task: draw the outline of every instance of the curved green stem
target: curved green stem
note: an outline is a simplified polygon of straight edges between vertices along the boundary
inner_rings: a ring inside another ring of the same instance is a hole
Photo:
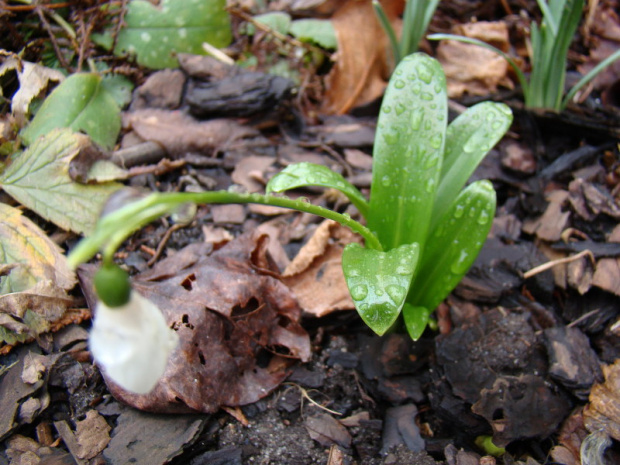
[[[312,204],[305,201],[270,195],[236,193],[224,191],[189,193],[154,193],[140,200],[131,203],[112,213],[105,215],[98,223],[93,234],[89,237],[83,239],[69,255],[68,259],[70,267],[75,267],[91,258],[101,250],[105,260],[111,260],[114,253],[126,238],[135,231],[160,217],[173,212],[182,205],[189,202],[199,204],[246,204],[251,203],[281,207],[309,213],[328,219],[333,220],[361,235],[369,248],[382,251],[383,249],[377,238],[370,230],[348,216]]]

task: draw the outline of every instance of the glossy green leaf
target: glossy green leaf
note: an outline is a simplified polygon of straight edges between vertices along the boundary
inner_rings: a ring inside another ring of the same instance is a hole
[[[433,214],[432,229],[440,218],[444,215],[476,168],[489,151],[503,136],[509,128],[513,119],[511,109],[503,103],[483,102],[468,109],[453,121],[448,127],[447,131],[444,157],[440,182],[437,190]]]
[[[357,208],[363,216],[366,216],[368,211],[368,205],[361,192],[341,175],[326,167],[326,166],[305,162],[290,165],[273,177],[266,186],[266,192],[281,192],[302,187],[311,186],[318,186],[336,189],[344,193]]]
[[[153,69],[178,68],[177,53],[205,54],[201,43],[206,42],[216,47],[226,47],[231,41],[230,19],[225,9],[225,0],[161,0],[159,7],[145,0],[134,0],[129,3],[124,20],[126,27],[122,28],[118,36],[114,53],[118,55],[126,53],[135,54],[138,63]]]
[[[424,307],[414,306],[405,302],[402,312],[405,325],[407,331],[412,340],[417,341],[422,335],[428,325],[430,313],[428,309]]]
[[[70,129],[55,129],[48,134],[39,138],[23,152],[17,155],[0,176],[0,186],[12,197],[24,206],[32,210],[45,219],[64,229],[84,234],[92,232],[104,203],[110,194],[122,186],[116,183],[108,183],[96,185],[85,185],[74,182],[69,174],[69,163],[82,147],[89,143],[88,138],[80,134],[72,133]]]
[[[384,97],[378,122],[373,155],[373,174],[368,222],[369,229],[376,233],[386,250],[405,244],[418,243],[423,248],[429,228],[437,184],[440,177],[447,122],[447,101],[445,77],[439,62],[421,53],[417,53],[404,58],[399,64],[393,74]]]
[[[419,255],[419,246],[415,244],[406,244],[386,252],[364,248],[358,244],[353,243],[344,248],[342,259],[342,264],[346,282],[358,312],[365,323],[378,335],[384,334],[394,323],[398,317],[404,304],[417,264]]]
[[[58,128],[70,128],[74,131],[82,131],[89,135],[94,142],[107,149],[111,149],[116,142],[121,126],[120,109],[114,98],[102,83],[102,79],[99,75],[92,73],[78,73],[70,76],[66,79],[48,96],[30,124],[21,134],[23,139],[27,144],[31,144],[40,136],[47,134],[52,130]]]
[[[472,265],[484,243],[491,227],[496,205],[496,194],[490,181],[482,180],[472,184],[462,191],[446,214],[442,217],[428,239],[416,281],[412,287],[408,301],[417,306],[425,307],[432,311],[455,287]]]

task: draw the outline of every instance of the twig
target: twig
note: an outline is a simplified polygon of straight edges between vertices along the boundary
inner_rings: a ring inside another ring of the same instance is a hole
[[[523,273],[523,278],[528,279],[533,276],[540,273],[552,268],[557,265],[569,263],[580,259],[585,256],[588,256],[593,264],[595,264],[595,258],[593,253],[588,249],[582,251],[575,255],[551,261],[538,266],[533,268],[527,272]]]
[[[55,36],[47,19],[42,8],[36,4],[35,10],[43,26],[47,32],[57,57],[62,67],[68,71],[73,73],[73,71],[67,62],[59,46]]]
[[[185,224],[180,224],[178,223],[173,225],[168,229],[166,231],[159,244],[155,252],[152,256],[147,262],[147,266],[152,266],[156,262],[163,252],[164,249],[173,232],[174,232],[186,226]]]

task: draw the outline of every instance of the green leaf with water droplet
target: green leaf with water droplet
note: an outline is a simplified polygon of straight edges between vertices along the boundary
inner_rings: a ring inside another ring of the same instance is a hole
[[[135,56],[139,64],[153,69],[178,68],[177,53],[205,54],[202,43],[207,42],[215,47],[226,47],[231,41],[230,19],[225,9],[226,0],[161,0],[158,7],[145,0],[133,0],[128,4],[123,27],[118,35],[114,54],[121,55],[128,53]],[[95,36],[96,42],[105,46],[106,36]]]
[[[48,134],[52,130],[58,128],[70,128],[76,131],[82,131],[88,134],[94,142],[107,149],[111,149],[116,142],[121,127],[120,108],[99,75],[92,73],[76,73],[66,79],[48,96],[32,121],[22,133],[22,138],[27,144],[31,144],[40,136]]]
[[[421,336],[428,325],[429,321],[430,311],[424,307],[414,306],[405,302],[402,312],[405,325],[407,331],[412,340],[417,341]]]
[[[353,243],[344,248],[342,259],[342,264],[346,282],[358,312],[365,323],[378,335],[384,334],[394,323],[398,317],[404,304],[412,278],[415,272],[419,255],[419,244],[406,244],[385,252],[364,248],[358,244]]]
[[[444,146],[444,139],[447,123],[447,100],[445,76],[439,63],[425,54],[417,53],[403,59],[395,69],[385,94],[377,126],[373,157],[373,174],[368,221],[369,229],[377,234],[385,249],[389,250],[402,244],[419,243],[422,249],[429,229],[436,188],[440,177]]]
[[[302,187],[311,186],[318,186],[337,189],[347,196],[354,205],[365,218],[368,212],[368,205],[361,192],[341,175],[326,167],[326,166],[305,162],[290,165],[273,177],[266,186],[266,192],[281,192]]]
[[[433,214],[432,228],[436,225],[437,221],[443,216],[474,171],[492,147],[499,142],[511,125],[513,118],[512,112],[508,106],[502,103],[488,102],[482,102],[468,109],[453,121],[448,127],[446,135],[446,143],[440,182],[437,190]]]
[[[420,265],[420,269],[407,301],[416,306],[421,306],[433,310],[455,287],[473,264],[489,233],[496,208],[496,195],[491,183],[485,179],[471,184],[459,194],[448,211],[440,220],[429,236]]]

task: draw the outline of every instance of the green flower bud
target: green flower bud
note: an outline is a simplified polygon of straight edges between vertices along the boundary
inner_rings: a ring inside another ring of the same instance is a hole
[[[131,286],[128,273],[115,264],[108,264],[102,266],[96,273],[94,279],[94,286],[99,299],[106,305],[111,308],[118,307],[125,305],[129,302],[131,290]]]

